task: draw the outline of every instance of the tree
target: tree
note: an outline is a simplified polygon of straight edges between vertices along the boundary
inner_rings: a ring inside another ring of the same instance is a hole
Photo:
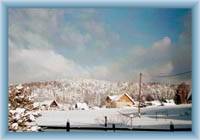
[[[189,93],[190,89],[190,86],[186,84],[184,82],[182,83],[177,87],[176,94],[174,99],[176,104],[183,104],[187,103],[187,97]]]

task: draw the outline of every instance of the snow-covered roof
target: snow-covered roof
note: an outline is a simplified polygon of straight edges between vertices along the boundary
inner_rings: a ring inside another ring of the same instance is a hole
[[[89,108],[87,104],[85,103],[83,103],[77,102],[76,105],[78,109],[83,109],[88,110]]]
[[[155,101],[149,101],[153,104],[151,105],[160,106],[161,104],[161,102],[157,100],[153,100]]]
[[[40,105],[40,103],[38,102],[34,102],[33,104],[34,108],[41,106]]]
[[[125,95],[126,96],[133,102],[135,101],[131,98],[133,97],[130,97],[127,93],[123,93],[125,94],[117,95],[108,96],[112,101],[116,101],[120,99],[121,97]]]
[[[49,106],[55,101],[57,103],[58,107],[59,105],[56,100],[48,100],[41,102],[40,105],[48,105]]]
[[[20,90],[21,89],[24,87],[20,84],[16,86],[16,89]]]
[[[46,100],[42,102],[41,101],[40,105],[50,105],[52,102],[52,100]]]
[[[107,96],[113,101],[119,100],[118,99],[122,96],[120,95],[114,95],[110,96],[111,95]]]

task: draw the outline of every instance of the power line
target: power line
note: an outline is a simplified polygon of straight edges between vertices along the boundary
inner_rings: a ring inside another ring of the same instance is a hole
[[[191,69],[190,71],[186,71],[181,73],[178,73],[170,75],[162,75],[152,76],[155,77],[159,77],[157,78],[161,77],[159,78],[168,77],[175,77],[184,75],[192,73]]]

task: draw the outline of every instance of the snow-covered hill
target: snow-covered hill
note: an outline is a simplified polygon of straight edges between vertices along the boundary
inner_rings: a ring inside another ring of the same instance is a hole
[[[117,95],[125,93],[127,93],[131,96],[136,100],[137,100],[138,95],[139,91],[139,87],[138,83],[128,82],[115,82],[99,80],[89,79],[71,79],[65,80],[67,79],[63,80],[50,81],[42,82],[36,82],[23,84],[23,86],[26,86],[30,88],[32,94],[35,98],[35,102],[40,101],[48,100],[51,99],[55,99],[59,102],[68,104],[72,104],[76,102],[86,102],[90,105],[95,105],[100,106],[105,99],[106,95]],[[143,83],[142,86],[142,95],[150,95],[154,97],[152,98],[158,99],[162,98],[169,99],[174,98],[175,92],[177,85],[164,84],[156,83]]]

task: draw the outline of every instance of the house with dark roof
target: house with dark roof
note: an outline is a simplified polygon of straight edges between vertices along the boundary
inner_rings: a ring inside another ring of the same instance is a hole
[[[60,108],[62,106],[55,100],[47,100],[42,102],[41,101],[40,105],[43,111],[44,110],[55,110]]]

